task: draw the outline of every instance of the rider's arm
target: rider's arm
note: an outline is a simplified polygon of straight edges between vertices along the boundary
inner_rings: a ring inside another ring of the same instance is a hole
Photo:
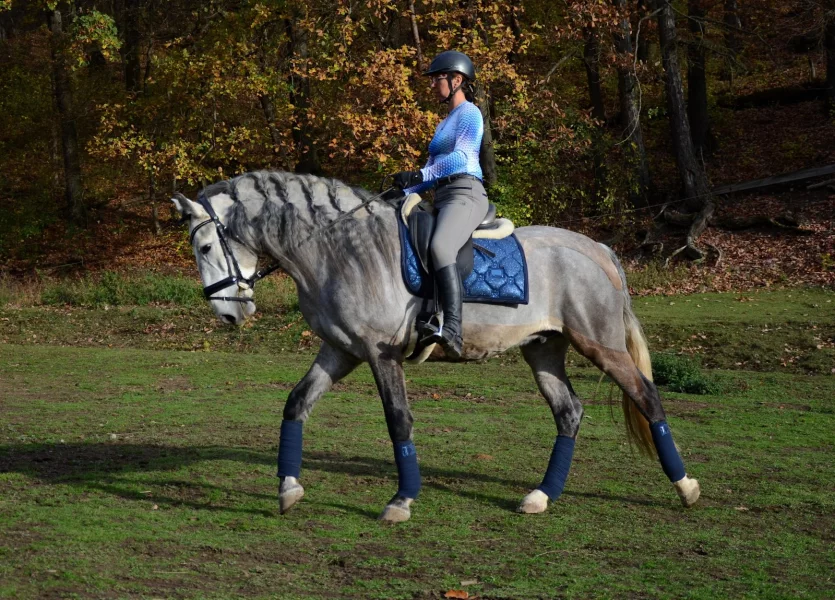
[[[404,194],[407,195],[411,193],[418,193],[432,188],[433,182],[428,182],[424,181],[424,182],[415,186],[408,188],[404,190]],[[421,169],[421,173],[425,169],[429,168],[434,164],[435,158],[434,156],[430,154],[424,169]]]

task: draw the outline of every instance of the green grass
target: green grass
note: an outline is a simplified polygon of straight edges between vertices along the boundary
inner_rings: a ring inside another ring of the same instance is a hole
[[[638,290],[653,291],[667,289],[689,281],[695,274],[683,263],[677,263],[667,266],[660,260],[655,260],[627,271],[627,280],[632,290]]]
[[[290,389],[308,368],[317,344],[298,311],[292,291],[279,280],[259,291],[259,317],[240,330],[219,327],[206,303],[78,306],[5,305],[0,313],[0,598],[434,598],[473,580],[465,589],[484,598],[686,597],[831,598],[835,565],[835,443],[834,313],[832,292],[817,290],[636,298],[634,303],[654,353],[665,352],[667,368],[656,359],[656,374],[671,381],[695,372],[717,386],[698,396],[674,392],[669,382],[661,387],[668,417],[689,473],[702,482],[703,496],[696,508],[684,511],[656,462],[635,457],[625,439],[618,407],[610,406],[598,373],[572,353],[568,372],[587,409],[565,495],[545,515],[526,517],[512,512],[520,498],[542,478],[555,432],[552,418],[518,352],[473,365],[426,364],[406,370],[424,486],[410,522],[398,527],[382,527],[374,520],[396,487],[396,473],[380,402],[368,368],[361,368],[321,400],[306,428],[303,479],[308,496],[286,516],[277,515],[274,459],[283,404]]]
[[[197,276],[188,277],[149,273],[138,275],[106,271],[101,273],[77,278],[62,278],[27,281],[22,281],[9,278],[0,278],[0,306],[32,307],[39,306],[98,308],[124,306],[167,306],[171,308],[192,308],[206,306],[201,284]],[[298,302],[292,281],[286,276],[277,275],[258,283],[259,304],[268,309],[285,308],[298,308]]]
[[[835,293],[830,290],[807,288],[763,292],[694,294],[687,296],[657,296],[632,299],[634,310],[643,323],[651,350],[698,357],[705,368],[717,368],[831,374],[835,363]]]
[[[168,303],[181,306],[194,306],[204,301],[199,284],[193,279],[150,274],[139,277],[128,277],[112,272],[105,272],[99,276],[74,280],[65,279],[50,283],[41,294],[41,302],[46,305],[61,306],[66,305],[100,307],[104,306],[147,305],[157,303]]]
[[[835,422],[833,377],[724,371],[712,373],[729,392],[722,396],[665,394],[667,414],[690,474],[702,481],[703,497],[696,508],[684,511],[658,465],[630,453],[618,415],[604,402],[589,402],[565,495],[542,516],[517,516],[512,508],[543,474],[555,432],[553,422],[524,364],[496,360],[470,365],[426,364],[407,371],[424,486],[410,522],[393,528],[379,525],[375,518],[396,487],[396,474],[381,407],[368,369],[361,368],[320,402],[306,429],[303,477],[308,496],[286,516],[276,513],[274,463],[283,400],[309,364],[309,354],[286,353],[272,358],[252,354],[0,345],[0,564],[0,597],[383,598],[439,597],[465,580],[479,581],[466,589],[487,598],[618,597],[829,597],[833,586],[835,513],[832,432]],[[593,397],[599,373],[585,369],[571,370],[580,397]]]
[[[739,294],[699,294],[672,297],[662,296],[633,298],[634,308],[643,325],[652,352],[696,358],[706,370],[715,368],[822,374],[830,374],[835,363],[835,292],[817,289],[792,289],[779,291]],[[80,306],[0,304],[0,343],[39,344],[179,350],[212,350],[245,353],[273,354],[289,351],[306,351],[319,345],[302,318],[291,280],[277,276],[260,283],[256,291],[258,312],[243,328],[229,329],[219,324],[208,304],[203,299],[191,307],[169,304]],[[504,359],[510,362],[520,360],[519,353],[512,350]],[[588,365],[573,353],[570,358],[572,364]]]

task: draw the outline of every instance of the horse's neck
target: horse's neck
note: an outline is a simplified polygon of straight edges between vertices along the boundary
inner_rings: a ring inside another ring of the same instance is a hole
[[[212,199],[221,220],[234,228],[232,232],[255,248],[277,260],[302,289],[309,290],[311,294],[339,279],[381,277],[389,268],[397,243],[396,211],[384,202],[374,202],[350,215],[345,214],[363,202],[363,198],[347,187],[329,180],[276,172],[261,172],[242,176],[233,182],[240,208],[234,210],[221,194]],[[232,220],[221,215],[221,210],[237,215]],[[214,203],[216,197],[221,205]]]
[[[397,239],[396,212],[388,207],[379,206],[373,214],[362,210],[355,215],[350,216],[331,231],[315,230],[294,246],[288,247],[285,268],[301,290],[314,297],[325,287],[332,287],[340,281],[348,283],[361,278],[387,278],[395,257],[389,249],[396,246]]]

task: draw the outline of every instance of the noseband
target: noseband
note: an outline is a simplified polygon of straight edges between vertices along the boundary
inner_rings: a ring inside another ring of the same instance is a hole
[[[255,301],[251,298],[238,296],[232,297],[212,295],[218,291],[236,284],[239,293],[254,288],[255,283],[281,267],[277,263],[255,273],[251,278],[244,277],[236,260],[229,247],[227,236],[228,231],[225,225],[221,222],[212,206],[204,196],[200,196],[197,201],[208,213],[210,218],[194,227],[189,238],[189,242],[193,246],[195,235],[198,230],[204,226],[211,223],[215,224],[218,237],[220,241],[230,276],[202,289],[204,296],[208,301],[217,300],[239,302],[243,303]],[[230,233],[235,240],[242,243]]]

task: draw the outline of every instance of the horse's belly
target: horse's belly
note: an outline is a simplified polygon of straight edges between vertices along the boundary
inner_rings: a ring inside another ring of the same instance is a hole
[[[545,332],[562,332],[562,325],[557,319],[551,319],[515,325],[479,324],[469,323],[465,316],[463,332],[464,343],[463,350],[463,357],[468,360],[475,360],[487,358],[501,353],[509,349],[523,344],[532,338]]]

